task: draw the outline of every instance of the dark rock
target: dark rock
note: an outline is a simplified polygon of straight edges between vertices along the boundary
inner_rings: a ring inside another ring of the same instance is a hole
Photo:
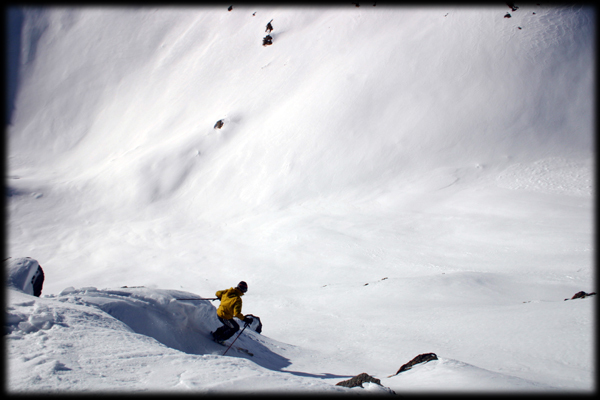
[[[33,289],[33,295],[39,298],[42,292],[42,291],[44,279],[44,274],[41,266],[38,266],[38,267],[34,276],[33,276],[31,281]]]
[[[362,373],[348,380],[339,382],[335,386],[342,386],[350,388],[359,386],[363,388],[362,384],[366,382],[372,382],[381,385],[380,380],[375,378],[371,376],[366,373]]]
[[[511,16],[508,12],[504,17],[505,18],[511,18]]]
[[[214,126],[214,129],[221,129],[224,124],[222,120],[218,120]]]
[[[272,37],[269,35],[268,35],[263,38],[263,46],[272,45]]]
[[[506,3],[508,6],[513,12],[517,10],[519,7],[514,4],[515,3],[506,2]]]
[[[588,297],[591,296],[596,295],[596,293],[595,292],[589,293],[583,292],[585,291],[581,291],[572,296],[571,300],[575,299]],[[565,301],[568,300],[570,299],[565,299]]]
[[[228,11],[232,11],[233,7],[232,5],[228,7]]]
[[[399,370],[397,371],[395,375],[396,375],[404,371],[411,369],[414,365],[422,363],[425,363],[429,361],[435,360],[439,359],[435,353],[425,353],[417,356],[407,363],[401,366]]]
[[[259,317],[256,316],[252,314],[246,314],[247,316],[251,316],[253,320],[254,321],[250,324],[250,328],[255,330],[256,332],[260,334],[262,331],[262,324]]]

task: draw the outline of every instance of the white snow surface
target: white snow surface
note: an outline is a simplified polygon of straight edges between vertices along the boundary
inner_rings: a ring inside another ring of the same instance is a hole
[[[15,106],[7,131],[7,259],[30,257],[43,267],[45,280],[41,298],[8,286],[5,316],[7,393],[147,392],[288,394],[297,393],[383,394],[473,392],[594,392],[594,297],[565,301],[579,291],[594,292],[593,208],[595,47],[595,11],[585,6],[522,5],[514,12],[503,4],[487,7],[442,6],[410,7],[362,4],[330,7],[284,6],[145,7],[23,8]],[[248,327],[235,342],[255,356],[215,344],[208,333],[218,327],[215,302],[176,300],[181,297],[209,297],[244,280],[249,283],[242,311],[261,317],[262,333]],[[351,389],[334,385],[363,372],[382,380]],[[434,352],[439,358],[394,376],[399,367],[419,354]],[[262,46],[266,23],[273,19],[272,46]]]

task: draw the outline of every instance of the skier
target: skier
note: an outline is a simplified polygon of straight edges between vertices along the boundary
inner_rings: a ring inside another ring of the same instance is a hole
[[[216,296],[220,301],[220,305],[217,310],[217,315],[223,326],[220,327],[215,331],[211,333],[214,339],[217,343],[222,344],[239,330],[239,324],[232,318],[236,317],[244,322],[246,326],[252,323],[253,319],[249,316],[245,316],[241,313],[242,309],[242,301],[241,297],[246,293],[248,287],[246,282],[242,281],[234,288],[217,291]]]
[[[269,33],[273,31],[273,27],[271,23],[273,20],[272,18],[271,22],[270,20],[266,26],[266,30],[265,32]]]

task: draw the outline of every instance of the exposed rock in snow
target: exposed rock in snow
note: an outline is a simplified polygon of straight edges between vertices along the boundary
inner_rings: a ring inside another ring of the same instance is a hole
[[[571,300],[576,299],[583,298],[595,295],[597,294],[595,292],[587,293],[583,291],[581,291],[577,293],[571,298]],[[565,299],[565,301],[568,300],[570,299]]]
[[[375,378],[367,373],[362,373],[355,376],[348,380],[342,381],[337,383],[336,386],[342,386],[346,387],[351,388],[359,387],[371,392],[383,392],[391,394],[396,394],[393,390],[389,388],[382,385],[380,379]]]
[[[507,2],[506,4],[507,4],[509,8],[511,8],[512,11],[515,11],[520,7],[516,6],[515,5],[515,4],[511,2]]]
[[[379,379],[373,377],[366,373],[362,373],[355,376],[348,380],[342,381],[337,383],[336,385],[339,386],[349,387],[350,388],[359,386],[363,388],[363,383],[370,382],[380,385],[381,383]]]
[[[395,375],[396,375],[404,371],[411,369],[414,365],[422,363],[425,363],[432,360],[437,360],[438,358],[436,354],[434,353],[425,353],[417,356],[407,363],[401,366]]]

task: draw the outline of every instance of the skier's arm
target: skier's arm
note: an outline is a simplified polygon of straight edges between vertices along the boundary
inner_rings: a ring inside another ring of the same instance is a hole
[[[240,298],[235,304],[232,311],[234,316],[243,321],[245,318],[245,316],[241,313],[242,309],[242,302]]]

